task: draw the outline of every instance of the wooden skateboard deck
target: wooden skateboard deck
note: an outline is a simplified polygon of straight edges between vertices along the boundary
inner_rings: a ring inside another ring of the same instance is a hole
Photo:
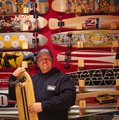
[[[34,65],[34,54],[31,52],[19,52],[21,51],[17,52],[18,51],[14,52],[1,52],[0,55],[0,69],[5,68],[15,68],[23,66],[22,65],[22,61],[27,61],[28,63],[28,65],[29,67]]]
[[[98,0],[100,1],[96,0],[54,0],[52,3],[52,9],[58,12],[73,13],[88,14],[99,14],[104,13],[102,14],[107,13],[107,14],[112,13],[116,13],[114,12],[118,13],[119,9],[119,4],[117,0],[112,0],[114,1],[108,0]]]
[[[31,120],[29,119],[34,120],[38,120],[38,118],[37,114],[30,113],[28,110],[28,106],[33,103],[35,102],[35,96],[33,86],[32,81],[28,73],[26,72],[25,72],[19,77],[23,77],[21,79],[21,84],[23,85],[20,85],[16,84],[15,89],[16,93],[16,97],[18,108],[19,116],[19,120],[29,120],[27,119]]]
[[[50,18],[49,21],[49,28],[52,29],[66,28],[73,29],[114,29],[112,28],[115,23],[117,29],[119,29],[119,16],[105,15],[91,15],[89,16],[83,16],[70,18],[61,20],[59,20],[55,18]]]
[[[3,0],[5,1],[0,0],[0,15],[9,15],[13,14],[11,15],[16,14],[31,13],[35,13],[33,12],[37,11],[37,13],[41,15],[47,13],[47,12],[49,9],[49,4],[48,0],[38,0],[34,1],[30,0],[32,1],[26,0]]]
[[[66,74],[72,79],[70,80],[73,80],[75,85],[79,85],[79,80],[85,80],[85,85],[88,86],[93,86],[98,87],[105,86],[106,90],[107,88],[107,87],[111,86],[116,85],[116,79],[119,79],[119,69],[117,68],[108,68],[104,69],[99,69],[83,70],[74,72],[70,72]]]
[[[51,39],[52,43],[53,43],[60,46],[66,47],[70,46],[78,48],[108,48],[113,46],[112,44],[114,40],[119,41],[119,31],[117,30],[84,30],[82,31],[75,31],[63,32],[57,33],[51,36]],[[83,45],[81,46],[77,44],[80,42],[82,42]],[[118,48],[118,43],[117,46]]]
[[[24,32],[17,32],[19,33],[14,32],[12,33],[0,33],[0,50],[13,50],[17,49],[18,50],[22,50],[23,45],[24,43],[28,44],[28,49],[31,49],[36,47],[40,47],[46,44],[48,40],[46,37],[40,34],[37,35],[39,36],[35,36],[33,33],[27,32],[28,33]]]
[[[2,32],[13,31],[32,31],[44,28],[47,24],[47,20],[44,18],[40,16],[30,15],[16,15],[10,16],[6,15],[8,16],[0,16],[0,28],[1,32],[4,31]]]
[[[117,103],[117,99],[119,99],[119,91],[117,90],[113,90],[115,91],[108,91],[94,92],[83,93],[77,94],[76,103],[74,104],[79,105],[79,101],[81,100],[85,100],[86,102],[86,106],[110,106],[118,104]]]
[[[84,68],[88,68],[88,67],[92,69],[99,68],[112,68],[114,65],[114,61],[118,56],[118,54],[106,51],[96,50],[79,50],[78,52],[78,50],[67,54],[67,52],[62,52],[58,53],[57,58],[58,61],[62,64],[63,64],[65,69],[68,69],[73,70],[72,67],[77,68],[78,71],[78,62],[79,60],[83,60],[84,62]]]

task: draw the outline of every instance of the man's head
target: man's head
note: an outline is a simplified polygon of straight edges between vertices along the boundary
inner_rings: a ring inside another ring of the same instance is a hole
[[[53,55],[51,51],[48,49],[44,48],[40,50],[37,55],[37,63],[42,73],[46,73],[52,69],[53,63]]]

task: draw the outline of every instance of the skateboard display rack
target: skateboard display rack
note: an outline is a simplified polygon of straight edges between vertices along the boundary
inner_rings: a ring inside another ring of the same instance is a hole
[[[0,62],[5,66],[9,65],[8,68],[0,68],[0,71],[2,75],[1,80],[5,78],[6,79],[6,73],[8,77],[13,72],[15,68],[12,68],[10,63],[17,65],[16,60],[17,62],[18,55],[10,55],[10,59],[6,59],[8,54],[3,57],[1,53],[6,52],[21,52],[25,51],[27,55],[28,52],[34,53],[34,58],[36,57],[34,52],[38,52],[41,48],[49,48],[52,52],[56,59],[54,59],[54,63],[61,71],[66,73],[73,80],[75,85],[77,89],[77,96],[76,103],[78,114],[71,111],[75,108],[70,108],[72,115],[71,119],[74,115],[74,119],[80,117],[88,116],[98,114],[99,112],[94,113],[91,111],[91,112],[87,114],[87,109],[91,109],[86,100],[93,100],[94,103],[99,106],[99,110],[103,110],[100,106],[103,106],[106,110],[106,105],[104,106],[94,102],[94,98],[86,99],[79,99],[78,95],[97,92],[96,94],[103,91],[107,89],[108,93],[110,89],[114,92],[112,96],[109,94],[110,99],[114,97],[115,93],[119,92],[119,28],[119,5],[118,0],[54,0],[37,0],[33,1],[23,0],[13,0],[12,2],[9,0],[0,1]],[[20,65],[27,70],[30,75],[34,75],[37,71],[34,66],[36,66],[36,62],[30,67],[29,62],[24,60]],[[111,103],[112,107],[113,107],[112,111],[119,111],[119,100],[118,98],[115,104]],[[4,93],[0,93],[0,94],[4,96],[9,100],[8,93],[2,94]],[[5,107],[0,105],[0,116],[2,111],[3,111]],[[91,106],[92,111],[95,107],[96,106]],[[8,102],[8,106],[12,105]],[[2,74],[3,71],[5,74]],[[106,113],[106,111],[103,112]]]

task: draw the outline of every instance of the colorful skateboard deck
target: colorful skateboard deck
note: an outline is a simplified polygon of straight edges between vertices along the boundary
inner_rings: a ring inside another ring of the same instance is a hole
[[[94,92],[82,93],[78,94],[76,100],[76,104],[79,105],[79,101],[81,100],[85,100],[86,102],[86,106],[110,106],[118,104],[117,103],[118,98],[119,100],[119,91],[117,90],[113,90],[115,91],[108,91]]]
[[[110,68],[106,68],[108,69],[98,69],[84,70],[80,71],[72,72],[67,73],[67,74],[71,79],[72,80],[74,81],[75,85],[79,85],[79,80],[85,80],[85,85],[88,86],[94,86],[98,87],[105,86],[106,90],[108,88],[106,87],[112,86],[116,84],[116,79],[119,79],[119,69],[117,68],[112,68],[114,69]]]
[[[40,16],[30,15],[15,15],[11,16],[0,16],[0,26],[1,32],[4,31],[2,32],[13,31],[32,31],[44,28],[47,24],[47,20],[44,18]]]
[[[49,28],[52,29],[66,28],[73,29],[111,29],[111,25],[115,24],[117,29],[119,29],[119,16],[105,15],[91,15],[89,16],[83,16],[70,18],[61,20],[59,20],[55,18],[50,18],[49,21]]]
[[[68,56],[67,52],[62,52],[58,53],[57,58],[58,61],[62,64],[63,64],[63,65],[65,69],[74,70],[74,67],[77,71],[78,69],[78,62],[79,60],[83,60],[84,62],[84,68],[94,69],[99,68],[112,68],[114,65],[114,60],[117,59],[118,55],[119,56],[118,54],[105,51],[95,50],[80,50],[78,51],[74,51],[70,53],[69,54]]]
[[[48,9],[49,9],[49,5],[48,0],[35,0],[37,1],[31,0],[32,1],[24,0],[3,0],[5,1],[0,0],[0,15],[9,15],[13,14],[11,15],[16,14],[31,13],[35,13],[33,12],[37,11],[37,13],[42,15],[43,14],[47,13]]]
[[[51,36],[51,39],[52,43],[53,43],[60,46],[67,47],[70,45],[70,46],[78,48],[78,43],[79,41],[83,42],[83,47],[86,48],[105,48],[112,47],[112,42],[116,40],[119,41],[119,31],[117,30],[84,30],[82,31],[75,31],[63,32],[57,33]]]
[[[28,61],[28,65],[29,67],[34,65],[34,54],[31,52],[19,52],[15,51],[17,52],[1,52],[0,55],[0,69],[5,68],[15,68],[23,66],[22,65],[22,61]]]
[[[116,13],[114,12],[118,13],[119,11],[119,4],[118,0],[54,0],[52,3],[52,9],[58,12],[73,13],[88,14],[97,14],[101,13],[99,14],[104,13],[102,14],[107,13]]]
[[[21,50],[23,46],[24,43],[27,43],[28,45],[28,49],[34,48],[36,47],[40,47],[46,44],[48,40],[46,37],[40,34],[39,33],[37,37],[35,37],[33,33],[25,32],[17,32],[19,33],[13,32],[15,33],[0,33],[0,50],[15,50],[13,49]]]
[[[16,96],[17,103],[18,107],[19,116],[19,120],[29,120],[27,119],[31,120],[29,119],[34,120],[38,120],[38,118],[37,114],[33,113],[30,113],[28,110],[28,106],[33,103],[35,103],[35,97],[34,90],[33,86],[32,81],[28,73],[26,72],[25,72],[20,76],[18,77],[22,77],[18,79],[20,83],[21,84],[23,85],[16,84],[15,88]]]

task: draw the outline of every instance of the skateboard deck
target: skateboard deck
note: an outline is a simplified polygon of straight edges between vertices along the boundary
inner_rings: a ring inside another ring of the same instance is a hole
[[[22,78],[19,78],[19,82],[21,83],[16,84],[15,88],[16,96],[17,104],[18,106],[19,120],[29,120],[27,119],[31,120],[29,119],[34,120],[38,120],[38,118],[37,114],[31,113],[28,111],[28,106],[33,103],[35,102],[35,96],[33,86],[32,81],[28,73],[26,72],[25,72],[20,76],[18,76]]]
[[[78,71],[78,60],[83,60],[84,62],[84,68],[89,68],[87,67],[91,68],[90,67],[93,69],[98,68],[110,68],[110,67],[112,68],[114,64],[114,60],[119,56],[118,54],[106,51],[96,50],[79,50],[78,52],[78,50],[67,54],[67,52],[62,52],[58,53],[57,58],[58,61],[62,64],[63,64],[65,69],[72,69],[72,67],[76,67]]]
[[[34,1],[30,0],[32,1],[24,0],[3,0],[5,1],[0,0],[0,15],[9,15],[13,14],[11,15],[16,14],[31,13],[35,13],[33,12],[37,11],[37,13],[41,15],[47,13],[47,12],[49,8],[49,4],[48,0],[38,0]]]
[[[66,47],[71,46],[77,48],[78,48],[78,42],[82,42],[83,44],[83,48],[107,48],[112,47],[112,42],[116,40],[119,41],[119,31],[117,30],[85,30],[81,31],[75,31],[63,32],[57,33],[51,36],[51,39],[52,43],[53,43],[60,46]],[[80,46],[79,47],[80,49]]]
[[[118,30],[119,26],[119,16],[105,15],[89,15],[91,16],[87,15],[89,16],[83,16],[70,18],[61,20],[59,20],[55,18],[50,18],[49,21],[49,28],[52,29],[67,28],[72,29],[111,29],[111,24],[116,24]],[[80,25],[80,28],[79,27]]]
[[[30,15],[14,15],[10,16],[6,15],[7,16],[0,16],[0,25],[1,33],[3,30],[3,32],[7,31],[5,32],[10,31],[32,31],[44,28],[47,24],[47,20],[44,18],[40,16]]]
[[[108,68],[104,69],[99,69],[83,70],[74,72],[70,72],[66,74],[72,79],[70,80],[73,80],[75,85],[79,85],[79,80],[85,80],[85,85],[88,86],[94,86],[98,87],[105,86],[107,90],[107,87],[112,86],[116,84],[116,79],[119,79],[119,69],[117,68]]]
[[[113,90],[115,91],[108,91],[94,92],[83,93],[77,94],[76,103],[74,104],[79,105],[79,101],[81,100],[85,100],[86,102],[86,106],[110,106],[118,104],[117,103],[117,99],[119,99],[119,91],[117,90]]]
[[[0,69],[5,68],[15,68],[23,66],[22,65],[22,61],[28,61],[28,66],[30,67],[34,65],[34,54],[31,52],[19,52],[15,51],[17,52],[1,52],[0,55]]]
[[[28,33],[24,32],[17,32],[19,33],[14,32],[12,33],[0,33],[0,50],[12,50],[16,49],[18,50],[22,50],[23,44],[26,43],[28,44],[28,49],[31,49],[36,47],[40,47],[46,44],[48,40],[46,37],[40,34],[39,33],[37,37],[35,37],[33,33],[27,32]]]
[[[102,14],[106,13],[108,14],[111,13],[116,13],[114,12],[118,13],[119,9],[119,4],[118,0],[111,0],[113,1],[109,0],[54,0],[52,3],[52,9],[58,12],[73,13],[88,14],[99,14],[104,13]]]

